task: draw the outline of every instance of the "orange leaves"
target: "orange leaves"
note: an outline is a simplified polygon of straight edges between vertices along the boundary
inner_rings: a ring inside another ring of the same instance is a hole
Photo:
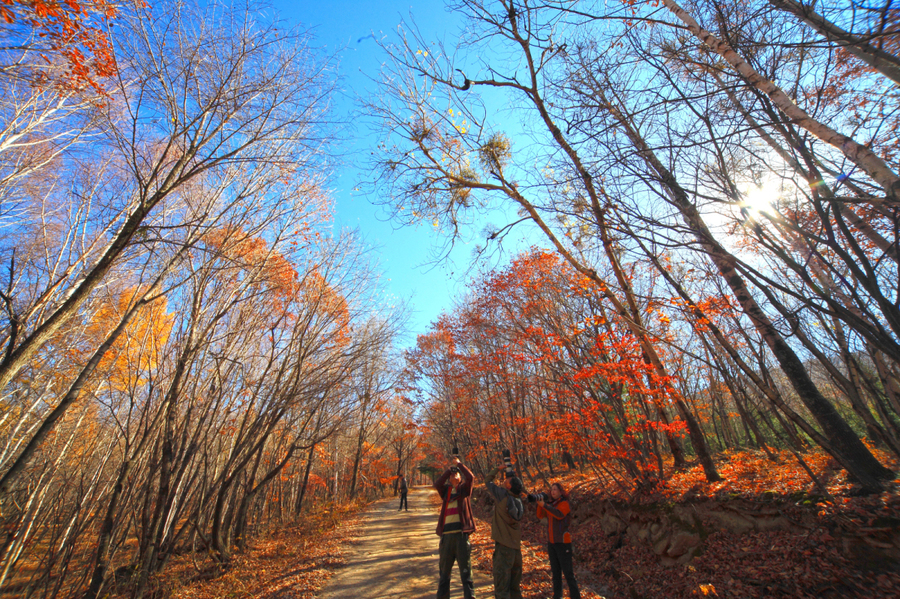
[[[307,485],[310,489],[321,488],[327,488],[327,482],[322,477],[316,474],[312,473],[308,477]]]
[[[62,58],[66,65],[66,73],[55,82],[68,89],[80,90],[89,87],[102,92],[101,80],[115,74],[116,66],[111,44],[106,32],[110,23],[118,15],[115,3],[100,0],[3,0],[0,15],[6,23],[14,26],[12,35],[21,38],[23,46],[34,36],[45,41],[49,48],[43,52],[51,51]]]
[[[313,268],[301,278],[293,263],[282,253],[272,248],[265,239],[248,235],[242,228],[225,227],[209,231],[203,239],[208,248],[228,264],[216,272],[218,277],[232,290],[244,285],[256,295],[253,303],[267,319],[274,323],[285,320],[289,323],[296,323],[300,318],[304,322],[317,321],[321,330],[330,329],[330,344],[339,347],[350,343],[350,313],[346,298],[329,284],[317,269]]]
[[[703,300],[699,300],[694,304],[707,315],[736,314],[736,307],[730,297],[722,296],[711,296]]]
[[[300,283],[300,290],[308,305],[313,306],[318,313],[330,322],[334,331],[332,341],[338,348],[350,342],[350,315],[346,299],[330,285],[317,271],[313,271]]]
[[[238,268],[256,279],[255,286],[264,288],[272,305],[284,309],[287,303],[299,289],[299,275],[291,262],[280,253],[272,249],[264,239],[250,236],[240,228],[225,227],[211,231],[204,236],[205,243]],[[229,274],[235,284],[240,278],[236,270]]]
[[[146,383],[146,372],[156,367],[174,322],[174,315],[167,312],[167,301],[165,297],[160,297],[142,306],[129,323],[125,331],[116,341],[113,346],[103,357],[100,368],[109,372],[109,380],[112,387],[118,390],[124,390]],[[117,298],[104,301],[94,315],[88,328],[90,337],[103,338],[115,328],[121,318],[145,290],[138,287],[132,287],[119,294]]]
[[[214,230],[204,236],[204,240],[211,246],[217,249],[225,256],[249,269],[254,268],[261,270],[263,279],[269,283],[276,292],[283,294],[290,294],[295,287],[298,274],[292,264],[280,253],[271,249],[264,239],[249,236],[240,228],[233,229],[224,228]]]

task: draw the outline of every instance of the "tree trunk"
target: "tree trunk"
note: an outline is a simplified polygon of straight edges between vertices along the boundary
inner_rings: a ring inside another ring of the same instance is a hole
[[[307,463],[305,469],[303,481],[297,502],[295,508],[295,513],[299,515],[302,510],[302,504],[306,494],[308,482],[313,461],[316,444],[314,442],[310,447],[307,459]]]
[[[813,9],[812,5],[806,6],[795,0],[769,0],[770,4],[781,10],[792,14],[815,30],[824,37],[859,59],[891,80],[896,84],[900,86],[900,60],[895,56],[846,31],[834,23],[827,20]]]
[[[778,109],[786,115],[790,120],[820,139],[839,150],[850,160],[864,171],[883,188],[887,196],[887,202],[893,205],[897,204],[900,191],[900,177],[874,152],[864,145],[816,120],[794,103],[782,89],[762,76],[734,50],[727,44],[699,25],[696,20],[673,0],[662,0],[664,5],[701,41],[718,54],[747,82],[767,95]],[[873,199],[872,203],[879,202]]]

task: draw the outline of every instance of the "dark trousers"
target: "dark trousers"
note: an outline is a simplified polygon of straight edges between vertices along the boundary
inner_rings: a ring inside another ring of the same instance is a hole
[[[549,559],[551,568],[553,591],[553,599],[562,599],[562,577],[564,574],[569,590],[569,597],[572,599],[581,599],[580,591],[573,570],[572,543],[548,543],[548,549]]]
[[[442,534],[439,547],[439,581],[436,599],[450,599],[450,579],[454,562],[457,564],[462,584],[465,599],[474,599],[474,583],[470,563],[470,546],[468,533],[457,532],[455,533]]]
[[[400,492],[400,506],[398,509],[399,512],[402,509],[406,509],[408,512],[407,492]]]
[[[523,564],[521,548],[515,549],[496,543],[495,545],[492,562],[492,568],[494,587],[494,599],[522,599],[522,593],[520,587],[523,569]]]

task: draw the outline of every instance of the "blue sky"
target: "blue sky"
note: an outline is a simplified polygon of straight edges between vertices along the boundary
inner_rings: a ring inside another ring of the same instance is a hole
[[[331,0],[327,2],[292,2],[284,0],[275,2],[275,8],[287,23],[314,31],[315,44],[328,52],[339,51],[342,95],[335,99],[335,117],[348,120],[355,106],[352,98],[374,91],[375,85],[369,78],[377,75],[384,56],[370,35],[391,35],[401,21],[413,17],[417,25],[430,36],[451,42],[457,37],[462,25],[461,19],[446,11],[442,0],[411,1],[407,0]],[[398,229],[396,224],[387,222],[381,209],[371,204],[369,199],[353,192],[360,174],[349,165],[336,172],[332,187],[337,204],[336,226],[359,228],[368,242],[375,247],[380,266],[384,273],[386,292],[397,297],[411,299],[410,343],[414,342],[414,335],[424,333],[440,312],[452,308],[452,298],[464,289],[463,276],[471,253],[471,247],[461,246],[452,255],[452,263],[428,264],[432,247],[442,241],[429,224]],[[341,148],[350,163],[378,140],[364,128],[349,131],[349,145]]]

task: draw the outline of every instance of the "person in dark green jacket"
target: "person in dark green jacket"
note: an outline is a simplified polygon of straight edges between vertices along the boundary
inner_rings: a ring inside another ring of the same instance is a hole
[[[522,599],[521,585],[522,571],[521,533],[520,522],[525,510],[521,498],[524,488],[522,481],[516,477],[508,477],[501,486],[492,482],[496,475],[505,465],[496,468],[487,475],[487,489],[494,500],[494,510],[492,524],[492,538],[495,542],[492,564],[495,599]]]

